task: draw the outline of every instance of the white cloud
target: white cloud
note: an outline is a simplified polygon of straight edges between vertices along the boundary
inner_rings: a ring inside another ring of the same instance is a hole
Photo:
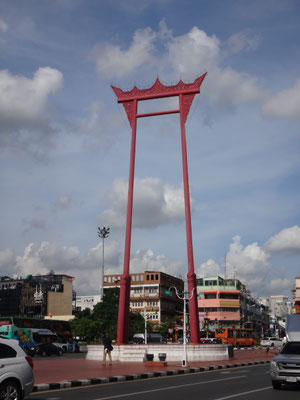
[[[162,20],[157,33],[148,28],[135,32],[132,43],[127,50],[121,51],[118,45],[102,45],[97,47],[96,56],[97,69],[101,76],[106,76],[112,78],[139,72],[145,67],[159,73],[162,80],[175,80],[182,79],[186,82],[191,82],[202,72],[209,71],[205,81],[206,90],[202,93],[213,103],[228,109],[239,104],[261,102],[265,97],[265,91],[259,88],[257,79],[228,67],[224,69],[221,65],[224,57],[220,40],[214,35],[210,36],[204,31],[195,26],[186,34],[175,37]],[[245,48],[254,50],[258,44],[258,38],[250,38],[244,34],[238,34],[230,39],[229,43],[235,52],[240,51]],[[139,53],[139,48],[143,46],[143,51]]]
[[[269,259],[270,257],[268,253],[256,243],[253,243],[245,247],[240,243],[240,236],[235,236],[232,243],[230,245],[226,258],[226,269],[228,277],[234,277],[234,276],[247,286],[251,290],[257,289],[258,286],[262,286],[270,269]]]
[[[45,112],[45,108],[48,97],[50,94],[55,92],[62,87],[63,78],[61,72],[49,67],[42,68],[39,68],[34,74],[33,79],[29,79],[23,76],[13,76],[6,70],[0,70],[0,114],[1,120],[9,122],[7,121],[14,119],[25,122],[33,121],[39,118],[40,114]]]
[[[282,117],[294,119],[300,119],[300,79],[298,79],[293,87],[272,95],[262,88],[257,78],[222,65],[225,60],[232,53],[236,53],[246,50],[255,50],[261,41],[258,36],[251,37],[244,32],[235,34],[223,43],[214,35],[210,36],[204,31],[195,26],[186,34],[175,37],[162,20],[157,33],[149,28],[134,32],[133,41],[127,50],[121,50],[118,45],[107,44],[98,46],[94,51],[98,71],[102,77],[118,78],[142,71],[146,67],[160,73],[161,79],[174,80],[181,78],[186,82],[190,82],[201,73],[208,71],[204,84],[203,96],[208,98],[213,104],[226,110],[241,104],[256,104],[262,107],[262,115],[269,117]]]
[[[269,97],[267,101],[263,104],[262,111],[263,115],[269,117],[279,117],[290,118],[298,120],[300,119],[300,78],[298,78],[294,86],[290,88],[281,91]]]
[[[47,274],[50,270],[54,270],[57,274],[67,274],[75,277],[75,282],[76,290],[81,293],[88,294],[97,292],[100,284],[100,276],[102,264],[102,242],[99,242],[97,246],[90,249],[86,255],[81,254],[80,249],[76,246],[63,246],[56,242],[49,242],[45,241],[38,243],[30,243],[24,250],[24,254],[16,257],[11,249],[6,249],[0,252],[0,263],[1,275],[24,277],[30,274],[34,275],[39,274]],[[105,244],[105,273],[121,273],[121,267],[120,261],[121,257],[120,247],[118,243],[114,241],[107,241]]]
[[[202,30],[194,26],[187,34],[176,37],[169,37],[167,42],[165,45],[167,50],[166,59],[167,66],[171,66],[172,70],[185,79],[190,79],[198,75],[203,69],[208,70],[218,63],[220,55],[220,42],[215,35],[209,36]]]
[[[99,101],[95,101],[86,108],[87,116],[79,120],[76,126],[77,130],[84,135],[84,142],[88,147],[98,151],[100,150],[105,151],[116,141],[116,132],[120,127],[124,127],[124,120],[120,112],[114,113],[107,109],[103,103]],[[102,141],[99,141],[100,137]]]
[[[130,264],[131,268],[131,272],[143,272],[147,270],[150,271],[157,271],[164,272],[170,275],[181,277],[184,279],[187,272],[184,268],[183,262],[176,260],[172,260],[164,255],[157,255],[150,249],[146,250],[140,250],[134,253],[131,257]]]
[[[102,241],[88,251],[85,255],[81,253],[79,248],[75,246],[63,246],[56,242],[45,242],[38,243],[30,243],[24,250],[24,255],[15,257],[11,249],[7,249],[0,252],[0,262],[1,274],[5,274],[16,277],[39,274],[47,274],[50,270],[54,270],[58,274],[66,274],[75,277],[74,287],[78,294],[89,294],[98,293],[99,289],[102,264]],[[161,271],[175,276],[185,275],[187,271],[183,270],[183,262],[170,259],[164,255],[155,255],[152,250],[142,250],[132,254],[130,262],[131,266],[130,272],[143,272],[147,270]],[[104,267],[105,274],[123,274],[122,254],[119,243],[115,241],[107,239],[105,242],[104,255]]]
[[[8,29],[8,25],[4,19],[0,17],[0,32],[6,32]]]
[[[69,269],[77,265],[79,254],[79,248],[75,246],[65,247],[67,246],[61,246],[55,242],[51,243],[46,241],[39,243],[31,243],[25,248],[23,256],[17,256],[16,261],[15,273],[22,276],[26,274],[46,274],[50,270],[55,269],[62,270],[60,268]]]
[[[273,236],[266,242],[264,246],[267,251],[272,252],[295,252],[300,253],[300,228],[297,224],[295,226],[281,230],[280,232]]]
[[[226,272],[227,278],[235,278],[240,280],[246,287],[256,295],[262,295],[266,296],[281,293],[286,293],[293,285],[293,280],[287,274],[286,268],[276,268],[271,264],[277,261],[271,257],[272,253],[287,251],[299,253],[300,247],[300,226],[294,226],[290,228],[284,229],[277,234],[271,237],[263,246],[259,246],[256,242],[243,247],[239,236],[233,237],[226,256]],[[201,264],[197,271],[197,275],[202,277],[217,276],[215,275],[223,276],[220,266],[212,259],[210,259]]]
[[[164,184],[159,178],[144,178],[142,179],[135,179],[134,190],[133,225],[140,228],[153,228],[162,225],[179,222],[184,220],[184,208],[183,189]],[[110,198],[111,209],[105,210],[99,218],[103,224],[108,224],[112,227],[118,228],[125,227],[127,198],[128,194],[128,183],[120,179],[114,181],[111,189]]]
[[[56,211],[62,211],[66,210],[70,208],[72,203],[72,197],[68,195],[64,194],[62,194],[56,198],[53,208]]]
[[[235,105],[244,104],[256,103],[263,99],[265,95],[258,85],[257,79],[252,77],[247,74],[238,72],[229,67],[224,69],[215,66],[207,75],[207,90],[205,90],[205,94],[209,99],[212,102],[223,108],[228,108]]]
[[[10,147],[21,151],[25,148],[30,148],[35,152],[37,147],[49,148],[49,134],[55,131],[51,122],[48,101],[50,94],[54,93],[62,87],[63,81],[63,77],[60,71],[49,67],[40,67],[34,74],[32,80],[24,76],[12,75],[8,70],[0,70],[0,119],[1,123],[0,130],[0,143],[6,147]]]
[[[266,285],[270,293],[275,293],[279,295],[282,293],[286,293],[287,290],[292,288],[293,284],[293,282],[291,279],[283,278],[275,278],[277,279],[272,279],[269,284]]]
[[[75,289],[78,294],[89,294],[98,293],[99,289],[102,264],[102,240],[99,240],[96,246],[89,249],[87,253],[83,255],[78,246],[63,246],[57,242],[50,242],[30,243],[24,250],[24,254],[17,257],[11,249],[0,250],[0,267],[1,275],[18,276],[26,276],[30,274],[47,274],[51,269],[57,273],[70,275],[75,277]],[[256,242],[246,246],[242,246],[239,235],[232,238],[226,258],[227,277],[239,279],[255,296],[260,295],[266,296],[281,293],[285,293],[292,288],[293,280],[286,275],[284,268],[274,269],[270,263],[270,254],[264,247],[260,247]],[[187,272],[185,264],[182,260],[173,259],[163,254],[156,254],[152,249],[142,249],[130,255],[130,272],[159,271],[185,279]],[[119,243],[109,238],[105,240],[104,255],[105,274],[123,274],[123,253]],[[224,276],[223,272],[219,264],[211,258],[196,268],[197,277]]]
[[[97,70],[102,77],[109,77],[113,76],[118,78],[132,74],[136,68],[140,67],[151,60],[151,53],[153,49],[153,42],[156,36],[150,27],[142,30],[138,30],[134,33],[132,42],[130,46],[127,50],[123,50],[117,45],[113,45],[108,43],[96,46],[92,53],[92,57],[96,60]]]
[[[223,274],[218,263],[217,263],[212,259],[210,259],[205,262],[200,264],[200,266],[196,272],[197,277],[202,277],[219,276],[223,276]]]
[[[238,53],[242,51],[243,50],[249,51],[251,50],[255,50],[259,45],[261,41],[261,38],[257,35],[251,36],[245,32],[240,32],[234,34],[230,36],[224,44],[226,49],[229,53]]]

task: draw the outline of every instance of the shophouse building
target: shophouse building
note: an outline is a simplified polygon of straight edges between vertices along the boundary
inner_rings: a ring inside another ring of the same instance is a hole
[[[142,314],[146,317],[148,321],[156,325],[167,322],[176,315],[182,315],[183,311],[183,301],[173,294],[172,296],[165,293],[171,287],[176,287],[179,292],[184,291],[184,283],[182,279],[172,276],[162,272],[152,271],[146,271],[143,273],[136,273],[130,274],[131,279],[130,298],[130,310],[133,312],[137,312]],[[121,275],[104,275],[104,291],[110,288],[116,287],[120,287]]]
[[[219,276],[197,279],[197,292],[201,293],[198,299],[200,325],[206,329],[213,330],[218,327],[247,328],[252,328],[259,332],[261,332],[268,327],[268,318],[265,306],[261,304],[258,300],[253,298],[251,294],[241,282],[237,279],[224,279]]]

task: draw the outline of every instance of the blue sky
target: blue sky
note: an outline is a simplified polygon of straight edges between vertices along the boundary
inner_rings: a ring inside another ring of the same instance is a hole
[[[95,294],[99,292],[102,244],[97,235],[97,226],[110,226],[111,232],[105,243],[105,273],[122,273],[131,130],[125,114],[109,85],[113,84],[127,91],[135,85],[141,88],[151,87],[158,75],[163,84],[175,84],[180,78],[189,83],[203,73],[208,73],[193,103],[186,125],[192,216],[195,269],[197,276],[224,275],[224,261],[226,255],[227,275],[239,278],[256,296],[291,295],[294,279],[300,272],[299,151],[300,93],[300,3],[295,0],[259,1],[123,0],[97,1],[63,0],[25,1],[3,0],[0,5],[0,256],[0,275],[25,276],[29,273],[66,273],[75,277],[75,290],[80,294]],[[138,120],[131,256],[131,271],[158,270],[185,277],[187,266],[179,121],[178,114]],[[173,108],[176,99],[141,104],[142,111]]]

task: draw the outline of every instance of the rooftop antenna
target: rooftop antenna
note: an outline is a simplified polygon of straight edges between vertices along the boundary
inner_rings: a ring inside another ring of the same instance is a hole
[[[227,277],[227,264],[226,266],[227,262],[227,255],[225,255],[224,260],[224,278],[226,281]]]

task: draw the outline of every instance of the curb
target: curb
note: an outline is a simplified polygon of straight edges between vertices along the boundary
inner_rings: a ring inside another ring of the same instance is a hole
[[[61,389],[64,388],[79,387],[83,387],[91,385],[96,385],[100,384],[134,380],[145,379],[156,377],[176,375],[207,371],[240,367],[254,365],[265,364],[269,364],[270,362],[268,359],[263,361],[245,362],[244,363],[226,364],[203,367],[194,367],[183,369],[179,369],[153,372],[137,374],[133,374],[117,376],[113,376],[101,378],[95,378],[80,380],[67,381],[57,382],[46,384],[39,384],[35,385],[32,392],[38,392]]]

